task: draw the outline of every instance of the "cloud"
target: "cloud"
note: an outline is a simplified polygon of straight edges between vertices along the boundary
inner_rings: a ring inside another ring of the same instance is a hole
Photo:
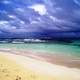
[[[6,6],[2,4],[3,7],[0,7],[0,31],[2,30],[7,31],[13,33],[22,33],[20,34],[27,32],[43,32],[45,34],[46,31],[50,31],[50,30],[54,32],[55,31],[73,31],[73,30],[75,31],[80,30],[80,22],[79,24],[80,18],[80,10],[78,5],[75,9],[76,4],[71,4],[73,3],[73,0],[72,1],[68,0],[42,0],[43,3],[39,3],[35,0],[34,1],[26,0],[23,1],[21,0],[22,1],[18,0],[20,1],[14,0],[16,1],[12,0],[2,0],[5,1],[11,1],[10,7],[8,4],[6,7],[4,7]],[[9,3],[7,2],[3,2],[6,4],[7,4]],[[79,0],[74,0],[74,1],[78,1]],[[24,4],[26,5],[23,5]]]
[[[17,28],[13,26],[8,22],[10,21],[0,21],[0,30],[11,31],[14,29],[15,29]]]
[[[79,6],[80,6],[80,0],[74,0],[74,3]]]
[[[3,25],[8,23],[8,21],[0,21],[0,25]]]
[[[45,5],[41,4],[37,4],[27,7],[33,9],[41,15],[45,15],[47,13],[47,9],[46,9]]]
[[[14,15],[8,15],[9,18],[15,19],[18,18]]]
[[[15,8],[15,11],[21,12],[25,12],[25,9],[21,7],[17,7],[19,8]]]
[[[12,2],[8,0],[3,0],[2,3],[5,4],[10,4]]]

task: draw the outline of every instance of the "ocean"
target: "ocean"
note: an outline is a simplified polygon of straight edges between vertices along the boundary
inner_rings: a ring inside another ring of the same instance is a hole
[[[41,52],[47,54],[62,54],[72,56],[76,56],[80,57],[80,46],[75,44],[79,44],[77,43],[66,44],[62,43],[63,44],[59,43],[23,43],[17,44],[19,43],[14,44],[10,43],[4,43],[2,44],[1,42],[0,47],[2,49],[10,49],[8,48],[12,49],[23,50],[30,50],[38,52]]]

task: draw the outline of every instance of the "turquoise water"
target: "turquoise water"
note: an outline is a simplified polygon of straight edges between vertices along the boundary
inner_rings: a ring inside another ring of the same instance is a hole
[[[0,44],[0,48],[12,48],[20,50],[32,50],[40,52],[45,52],[47,54],[62,54],[69,55],[80,56],[80,47],[78,46],[68,45],[62,44],[48,43],[27,43],[23,44],[25,43],[21,44],[15,44],[8,43],[4,44]]]

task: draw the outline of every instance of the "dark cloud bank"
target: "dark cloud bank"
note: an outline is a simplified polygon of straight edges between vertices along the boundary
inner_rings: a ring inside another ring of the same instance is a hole
[[[0,0],[0,38],[39,38],[44,39],[42,38],[46,39],[65,38],[80,38],[80,1],[78,0]]]

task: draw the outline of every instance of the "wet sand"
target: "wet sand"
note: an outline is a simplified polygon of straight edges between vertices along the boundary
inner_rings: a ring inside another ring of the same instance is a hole
[[[60,61],[63,60],[63,58],[60,58],[63,57],[64,56],[59,57],[61,56],[58,56],[58,58],[56,54],[54,57],[49,55],[43,56],[45,55],[37,55],[37,53],[30,51],[26,50],[28,51],[21,51],[6,49],[7,50],[1,50],[0,53],[0,80],[6,80],[4,79],[9,80],[28,80],[26,79],[31,80],[80,80],[80,69],[76,67],[72,68],[66,67],[69,65],[65,66],[64,67],[64,63],[63,65],[59,65],[59,63],[61,62],[58,62],[59,61],[58,59],[60,59]],[[51,58],[52,58],[51,60],[53,61],[49,61],[50,59]],[[57,59],[55,58],[57,58],[58,61],[55,60]],[[26,52],[26,54],[24,53]],[[57,62],[53,62],[55,61]],[[57,63],[58,65],[56,65]]]
[[[38,53],[35,51],[30,50],[22,51],[15,50],[9,49],[1,49],[0,51],[5,52],[10,52],[12,54],[20,55],[28,57],[42,61],[44,61],[48,62],[52,64],[55,64],[65,66],[72,68],[79,68],[80,70],[80,57],[70,56],[62,55],[56,54],[52,54],[46,53],[48,54],[44,53],[40,52],[42,53],[38,52]]]
[[[48,62],[54,64],[65,66],[73,68],[80,68],[80,57],[70,56],[62,55],[56,54],[52,54],[46,53],[48,54],[44,53],[40,52],[42,53],[38,52],[37,52],[29,50],[24,51],[12,50],[8,50],[8,52],[11,52],[13,54],[20,55],[33,58],[34,59],[35,59]],[[5,50],[4,49],[4,51],[5,51]]]

